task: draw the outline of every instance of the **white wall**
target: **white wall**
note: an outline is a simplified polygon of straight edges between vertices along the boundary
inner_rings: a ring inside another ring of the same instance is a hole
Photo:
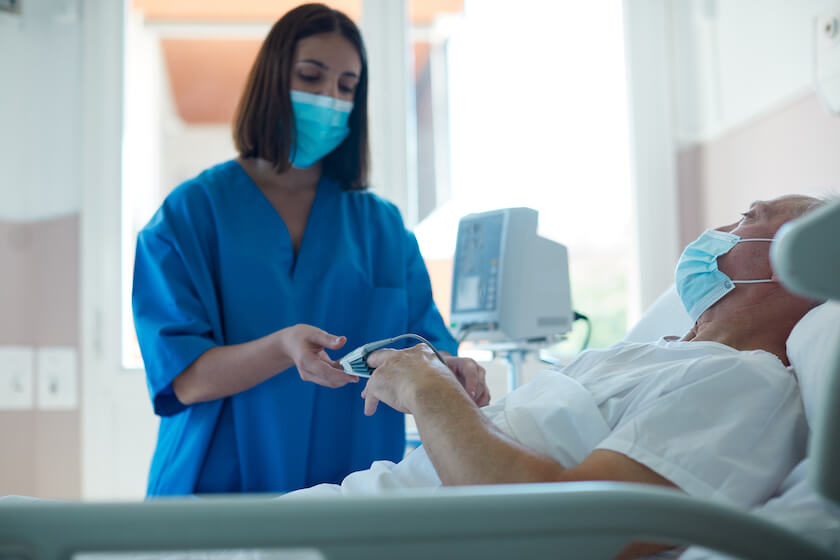
[[[0,220],[31,221],[78,212],[80,208],[81,145],[81,21],[79,0],[28,0],[23,2],[21,15],[0,13],[0,74],[2,81],[0,94]]]
[[[783,106],[814,89],[814,24],[817,16],[838,6],[838,0],[683,0],[669,3],[672,14],[673,67],[675,98],[676,134],[681,144],[690,144],[717,137]]]
[[[802,170],[813,156],[834,148],[823,139],[831,138],[832,122],[821,122],[810,104],[798,105],[814,93],[814,29],[817,16],[840,7],[840,0],[624,0],[627,22],[630,97],[634,148],[634,176],[636,188],[638,288],[643,310],[673,279],[673,265],[680,250],[704,228],[717,225],[721,216],[735,216],[747,200],[771,198],[781,192],[819,192],[822,180],[833,172],[830,156],[821,159],[810,181]],[[819,141],[806,132],[801,137],[809,142],[793,142],[782,134],[766,138],[762,146],[735,141],[740,151],[732,151],[733,137],[760,138],[751,131],[778,117],[786,122],[773,129],[802,135],[809,126],[819,126]],[[785,162],[793,164],[785,167],[791,180],[777,181],[768,188],[767,174],[778,180],[777,166]],[[764,149],[769,143],[781,141],[772,152]],[[789,118],[808,120],[788,123]],[[667,217],[677,213],[676,222]]]
[[[818,16],[840,9],[840,0],[726,0],[708,1],[694,0],[672,4],[673,68],[675,96],[676,134],[680,148],[680,177],[683,242],[694,238],[702,229],[730,222],[754,200],[770,199],[786,193],[821,195],[838,189],[838,150],[840,146],[840,120],[820,105],[814,82]]]
[[[19,344],[30,347],[61,346],[76,350],[79,338],[79,214],[81,206],[83,121],[82,114],[83,41],[80,0],[24,0],[21,14],[0,13],[0,231],[0,300],[0,345]],[[36,399],[36,408],[0,411],[0,487],[0,493],[18,493],[48,498],[72,499],[80,495],[80,411],[75,404],[64,410],[45,410]],[[70,371],[75,382],[66,392],[78,394],[80,378]],[[32,379],[37,383],[39,374],[36,368]]]

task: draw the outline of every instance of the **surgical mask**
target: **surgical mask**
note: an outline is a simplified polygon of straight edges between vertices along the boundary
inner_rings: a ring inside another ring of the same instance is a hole
[[[354,104],[350,101],[340,100],[332,97],[291,90],[290,95],[295,122],[296,134],[296,143],[290,154],[292,166],[303,169],[315,164],[341,144],[350,132],[347,123]]]
[[[771,279],[749,280],[732,280],[718,269],[717,258],[729,252],[737,243],[749,242],[773,242],[770,238],[751,238],[743,239],[734,234],[715,230],[706,230],[698,239],[688,245],[681,255],[675,271],[676,290],[692,321],[696,321],[702,313],[734,289],[737,284],[765,283],[775,281]]]

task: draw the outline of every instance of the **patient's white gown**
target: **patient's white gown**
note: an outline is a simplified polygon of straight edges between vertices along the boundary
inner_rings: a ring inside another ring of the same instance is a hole
[[[792,529],[840,555],[840,508],[821,499],[809,488],[804,477],[807,461],[804,457],[808,430],[792,369],[786,367],[773,355],[763,351],[738,351],[718,343],[667,341],[663,339],[656,343],[623,343],[604,350],[587,350],[565,368],[544,370],[533,380],[483,411],[500,430],[527,446],[551,456],[567,467],[575,466],[597,447],[621,452],[666,477],[691,495],[724,501],[739,508],[748,509]],[[369,495],[409,488],[433,488],[442,485],[422,445],[397,464],[385,461],[376,462],[367,470],[351,473],[340,485],[324,484],[291,493],[285,496],[336,495]],[[723,555],[693,546],[681,558],[696,560],[724,559]]]
[[[651,468],[692,495],[725,501],[746,509],[766,501],[794,466],[804,457],[807,428],[794,376],[774,355],[764,351],[739,351],[715,342],[662,341],[655,343],[622,343],[608,349],[584,351],[566,368],[546,370],[499,402],[482,409],[499,429],[527,446],[551,456],[567,467],[575,466],[596,448],[618,451]],[[440,486],[441,482],[422,446],[397,463],[378,461],[367,470],[352,473],[339,485],[324,484],[287,494],[293,496],[330,494],[363,495],[408,488]]]

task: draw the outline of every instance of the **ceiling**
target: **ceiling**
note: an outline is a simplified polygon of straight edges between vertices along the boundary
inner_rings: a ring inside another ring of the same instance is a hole
[[[231,122],[249,71],[262,41],[257,39],[234,39],[227,37],[186,38],[168,33],[160,40],[164,64],[177,112],[180,118],[188,124],[227,124]],[[226,23],[271,23],[284,13],[303,2],[288,0],[241,0],[235,3],[215,0],[132,0],[132,10],[142,15],[143,24],[182,23],[197,25],[206,24],[214,26]],[[423,0],[411,3],[410,13],[415,26],[430,25],[438,14],[457,13],[463,10],[463,0]],[[357,22],[361,18],[361,0],[336,0],[328,5],[346,13]],[[415,65],[418,72],[425,64],[428,57],[428,48],[419,42],[415,47]]]
[[[205,21],[209,22],[230,21],[242,22],[247,21],[274,21],[291,9],[303,3],[295,0],[239,0],[235,2],[216,0],[132,0],[132,8],[143,12],[148,21]],[[447,12],[456,13],[463,10],[464,0],[417,0],[408,4],[413,24],[420,25],[431,23],[438,14]],[[333,0],[327,3],[332,8],[342,11],[357,22],[361,19],[362,0]]]

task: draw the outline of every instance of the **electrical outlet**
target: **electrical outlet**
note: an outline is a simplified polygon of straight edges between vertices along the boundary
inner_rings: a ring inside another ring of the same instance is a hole
[[[840,113],[840,10],[820,16],[816,19],[815,34],[816,58],[815,79],[817,88],[827,108],[836,113]]]
[[[821,43],[829,45],[840,41],[840,13],[832,13],[818,18],[817,29],[817,34]]]
[[[33,408],[34,401],[33,382],[33,371],[34,351],[32,347],[18,346],[0,346],[0,410],[23,410]]]
[[[36,355],[38,392],[37,405],[39,409],[50,410],[64,410],[78,408],[77,357],[76,349],[72,347],[43,347],[37,349]]]

